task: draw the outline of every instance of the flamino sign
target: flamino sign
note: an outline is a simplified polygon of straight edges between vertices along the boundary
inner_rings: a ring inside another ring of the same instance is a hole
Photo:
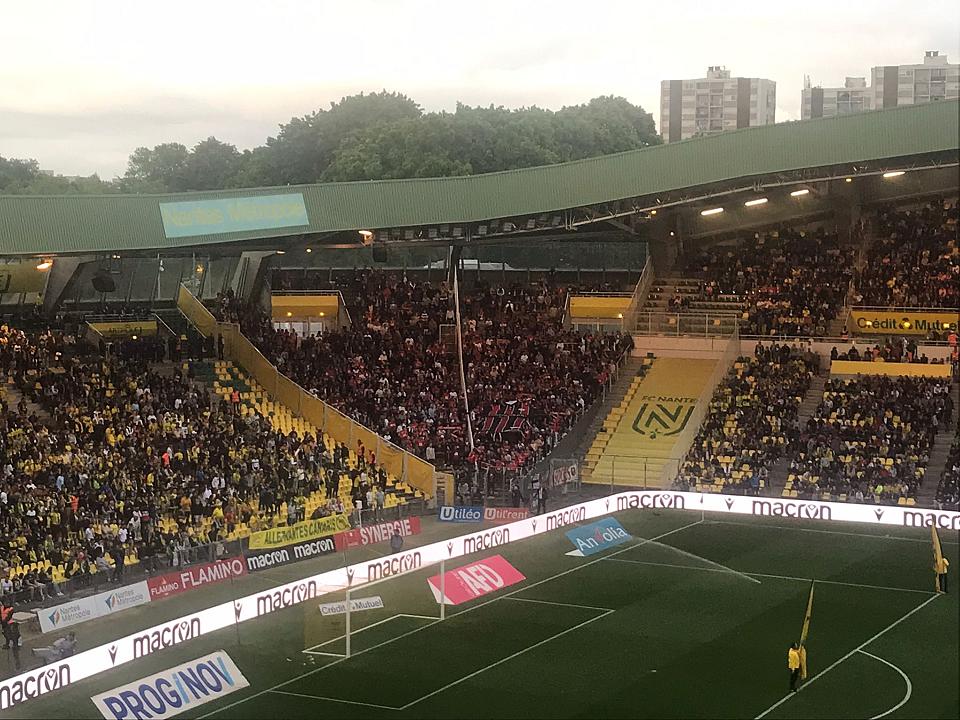
[[[347,514],[327,516],[316,520],[308,520],[288,526],[283,526],[255,532],[249,536],[249,549],[266,549],[277,548],[296,543],[313,540],[350,529],[350,523]]]
[[[911,311],[871,311],[851,309],[849,325],[854,333],[868,335],[928,335],[931,331],[942,332],[957,331],[959,317],[956,311],[929,312]]]
[[[600,498],[503,525],[482,530],[307,577],[217,605],[160,624],[95,647],[68,658],[0,681],[0,710],[7,709],[156,652],[191,641],[204,635],[308,601],[389,576],[394,576],[479,552],[489,554],[494,548],[621,511],[635,509],[661,509],[776,518],[780,520],[829,521],[912,528],[936,528],[954,533],[960,530],[960,512],[915,508],[664,491],[633,491]]]

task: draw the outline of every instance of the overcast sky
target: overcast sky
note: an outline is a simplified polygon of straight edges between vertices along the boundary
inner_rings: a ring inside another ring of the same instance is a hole
[[[710,5],[700,1],[553,1],[300,0],[31,1],[3,2],[0,26],[0,156],[37,158],[44,169],[70,175],[98,173],[106,179],[123,173],[129,153],[138,146],[176,140],[190,146],[211,134],[245,149],[262,143],[278,124],[356,92],[385,89],[405,92],[428,110],[453,109],[458,100],[471,104],[558,108],[604,94],[621,95],[652,113],[659,124],[659,80],[704,76],[707,65],[724,64],[734,75],[766,77],[777,81],[777,121],[798,118],[803,74],[826,86],[841,85],[845,76],[867,76],[874,65],[921,62],[924,50],[937,49],[960,61],[960,13],[957,2],[926,0],[920,2],[809,0],[801,2],[734,0]]]

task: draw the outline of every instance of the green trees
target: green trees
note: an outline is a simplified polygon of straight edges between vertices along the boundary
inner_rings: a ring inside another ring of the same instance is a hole
[[[660,143],[651,114],[621,97],[601,96],[583,104],[552,111],[534,107],[511,110],[501,107],[474,107],[458,104],[454,112],[424,113],[418,104],[403,94],[384,92],[347,96],[339,102],[305,116],[292,118],[261,146],[244,152],[211,136],[190,148],[178,143],[164,143],[151,148],[139,147],[130,155],[126,175],[107,183],[95,176],[73,179],[41,173],[34,160],[0,160],[0,193],[137,192],[171,192],[327,182],[466,175],[550,164],[624,151]]]

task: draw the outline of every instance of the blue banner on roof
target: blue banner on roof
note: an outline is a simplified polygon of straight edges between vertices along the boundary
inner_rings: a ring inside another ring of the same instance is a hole
[[[175,238],[310,225],[302,193],[285,193],[287,194],[235,198],[163,203],[159,204],[165,237]]]

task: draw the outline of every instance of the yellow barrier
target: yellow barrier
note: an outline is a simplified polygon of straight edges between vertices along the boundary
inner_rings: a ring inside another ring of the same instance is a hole
[[[402,479],[428,496],[435,495],[434,466],[387,442],[371,431],[309,393],[277,370],[233,324],[219,323],[187,289],[181,285],[177,306],[205,336],[218,332],[224,339],[225,356],[243,368],[265,389],[268,394],[289,409],[329,435],[333,440],[346,446],[354,452],[357,448],[357,440],[362,440],[368,458],[371,450],[377,454],[377,461],[395,478]]]
[[[276,395],[279,402],[287,407],[290,411],[296,415],[301,415],[301,398],[305,393],[298,385],[284,375],[277,373],[277,390]]]
[[[405,453],[399,448],[387,442],[382,442],[377,460],[380,465],[390,474],[398,478],[403,477]]]
[[[628,311],[631,301],[631,297],[574,296],[570,297],[570,318],[601,318],[618,319],[623,317]]]
[[[271,313],[274,321],[299,320],[310,318],[327,317],[336,320],[339,309],[339,296],[335,293],[329,294],[305,295],[294,295],[272,294],[271,299]]]
[[[186,287],[181,284],[178,293],[177,306],[180,310],[204,336],[208,337],[216,331],[217,327],[217,322],[214,316],[203,306],[202,302],[193,295]]]
[[[303,521],[290,526],[283,526],[251,533],[249,537],[249,549],[267,549],[281,547],[295,543],[308,541],[350,529],[350,523],[347,514],[339,514],[313,520]]]
[[[434,466],[407,452],[406,458],[407,472],[407,480],[409,484],[420,489],[429,494],[434,494]],[[425,491],[424,488],[430,488]]]
[[[927,335],[930,331],[947,332],[958,329],[958,313],[954,311],[937,312],[933,311],[924,312],[916,311],[871,311],[852,309],[850,313],[849,327],[855,334],[908,335]]]
[[[844,361],[836,360],[831,363],[831,375],[874,375],[924,377],[951,378],[951,366],[947,364],[893,363],[883,362]]]

